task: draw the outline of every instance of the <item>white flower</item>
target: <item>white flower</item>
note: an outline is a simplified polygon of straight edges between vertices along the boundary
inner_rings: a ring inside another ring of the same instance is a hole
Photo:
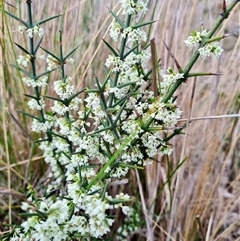
[[[25,211],[27,211],[29,209],[30,205],[26,202],[22,202],[21,209]]]
[[[128,37],[127,41],[130,42],[140,41],[144,41],[144,43],[147,39],[146,33],[138,28],[139,29],[134,29],[130,27],[129,27],[125,29],[124,28],[122,35],[123,39],[124,38]]]
[[[44,77],[39,78],[32,83],[32,87],[44,87],[48,85],[47,81],[48,79],[48,77],[46,76]]]
[[[31,59],[31,56],[28,54],[27,54],[23,56],[21,55],[20,54],[17,60],[17,61],[19,65],[23,65],[24,67],[28,67],[27,66]]]
[[[27,29],[28,36],[29,38],[33,38],[33,28],[28,28],[30,29]]]
[[[43,33],[43,29],[38,25],[35,25],[33,29],[33,33],[39,35],[39,37],[43,37],[44,31]]]
[[[26,26],[22,25],[19,25],[18,28],[18,30],[21,34],[27,29]]]
[[[83,236],[87,236],[88,232],[89,234],[89,229],[87,221],[85,217],[81,216],[79,216],[73,215],[71,219],[71,220],[68,221],[69,232],[70,231],[72,233],[76,232]]]
[[[204,58],[210,56],[210,54],[212,50],[212,46],[210,44],[206,44],[205,46],[198,49],[200,56]]]
[[[82,100],[80,98],[74,97],[76,98],[72,99],[69,105],[69,110],[71,110],[78,111],[81,103],[82,103]]]
[[[38,120],[34,119],[33,120],[31,128],[33,132],[37,132],[38,133],[42,131],[43,132],[45,132],[52,127],[54,123],[52,122],[47,121],[43,122],[39,122]]]
[[[27,29],[28,36],[29,38],[33,38],[33,35],[37,35],[36,34],[40,36],[38,37],[43,37],[43,33],[44,35],[43,29],[38,25],[36,25],[32,28]]]
[[[144,146],[147,148],[146,151],[146,152],[148,155],[148,157],[152,157],[157,154],[158,150],[158,146],[162,143],[161,142],[159,139],[159,133],[147,133],[147,132],[143,134],[141,138],[142,141]]]
[[[167,71],[168,73],[169,74],[164,74],[164,71],[161,72],[161,76],[163,77],[163,81],[161,83],[161,94],[163,94],[164,95],[169,89],[172,85],[173,84],[179,79],[180,79],[184,78],[184,74],[182,73],[175,73],[171,67],[170,68],[169,67]]]
[[[73,95],[74,91],[74,86],[69,84],[72,79],[71,77],[67,77],[65,81],[65,83],[63,80],[59,80],[54,82],[54,90],[61,99],[66,99],[72,96],[70,95]]]
[[[112,39],[116,41],[118,41],[118,37],[122,30],[122,28],[120,24],[115,21],[113,21],[110,26],[110,34],[109,34]]]
[[[34,82],[34,79],[26,78],[24,78],[26,77],[22,78],[22,80],[26,85],[30,87],[30,85],[31,87]]]
[[[46,60],[47,64],[48,65],[47,70],[51,71],[53,69],[58,67],[59,65],[58,60],[53,57],[50,55],[48,55]]]
[[[224,50],[219,46],[219,42],[214,42],[213,45],[213,49],[212,47],[213,54],[214,54],[216,58],[220,57],[222,53]]]
[[[106,62],[105,65],[109,68],[112,64],[113,66],[113,70],[112,68],[113,72],[115,72],[120,71],[123,67],[123,61],[119,59],[121,58],[117,57],[114,56],[110,55],[109,55],[107,59],[106,58]]]
[[[184,41],[187,46],[191,48],[197,46],[197,44],[199,44],[202,40],[203,38],[207,36],[208,33],[207,30],[203,30],[200,34],[200,32],[195,31],[191,33],[190,34],[190,35],[187,40]]]
[[[44,108],[45,106],[44,100],[42,99],[41,98],[38,102],[36,99],[30,99],[32,100],[28,101],[28,105],[30,109],[34,110],[35,109],[40,110]]]
[[[212,44],[208,43],[203,47],[198,49],[200,55],[204,58],[210,56],[210,53],[213,53],[214,54],[216,58],[220,57],[222,53],[224,50],[219,46],[219,42],[215,42]]]
[[[122,206],[122,212],[126,215],[128,215],[129,214],[131,210],[130,207],[126,206]]]
[[[123,10],[123,13],[121,14],[130,14],[128,15],[132,14],[137,13],[135,14],[146,13],[147,10],[146,3],[145,3],[141,0],[136,1],[134,0],[121,0],[120,2],[122,6]]]
[[[58,101],[54,101],[54,106],[51,107],[52,111],[60,115],[63,115],[69,110],[68,106],[64,105],[63,103]]]
[[[63,152],[68,152],[69,144],[65,139],[58,137],[54,137],[52,141],[52,144],[58,151]]]
[[[20,225],[24,228],[24,232],[26,233],[30,230],[28,229],[34,228],[34,227],[38,222],[38,218],[37,216],[33,216],[29,218],[28,217],[27,221],[24,222]]]
[[[67,62],[71,64],[73,64],[75,60],[72,58],[67,58],[66,61]]]
[[[111,177],[120,178],[124,176],[128,173],[129,169],[128,167],[118,167],[113,170],[115,171],[111,173]]]

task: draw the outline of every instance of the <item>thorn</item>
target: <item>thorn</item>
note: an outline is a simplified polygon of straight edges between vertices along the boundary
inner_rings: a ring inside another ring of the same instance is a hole
[[[219,76],[223,74],[221,73],[213,73],[209,72],[209,75],[216,75]]]
[[[173,54],[170,49],[167,45],[164,40],[162,40],[166,48],[169,52],[170,56],[172,57],[177,68],[180,73],[183,73],[183,71],[180,65]]]
[[[224,38],[229,37],[234,35],[232,32],[231,34],[229,33],[227,34],[225,34],[221,37]]]
[[[196,217],[195,217],[199,226],[200,232],[202,236],[202,240],[205,241],[206,241],[206,239],[202,224],[200,217],[200,215],[196,215]]]
[[[226,11],[226,2],[227,1],[223,0],[223,12],[225,15]]]
[[[11,4],[6,1],[3,1],[3,2],[12,7],[16,9],[18,9],[13,5]]]
[[[227,0],[223,0],[223,10],[221,14],[219,15],[226,19],[228,18],[229,14],[227,14],[226,1]]]
[[[200,24],[202,28],[202,30],[204,30],[204,26],[203,21],[204,20],[200,19]]]

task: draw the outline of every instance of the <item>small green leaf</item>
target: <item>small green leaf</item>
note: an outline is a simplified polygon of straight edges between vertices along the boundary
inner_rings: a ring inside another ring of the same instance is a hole
[[[121,99],[116,102],[115,103],[112,107],[114,108],[115,107],[119,105],[121,106],[123,103],[123,102],[127,101],[125,100],[131,96],[131,93],[129,94],[126,96],[125,96]]]
[[[110,130],[113,128],[111,126],[107,126],[109,127],[102,128],[95,131],[87,134],[87,136],[93,136],[104,131]]]
[[[86,93],[99,93],[99,91],[95,89],[86,89]]]
[[[126,102],[122,104],[121,109],[118,113],[114,122],[114,124],[115,126],[120,119],[122,113],[125,108],[125,107],[127,103],[127,101],[124,101]]]
[[[21,23],[22,24],[28,28],[29,28],[29,25],[21,19],[16,16],[5,10],[3,10],[6,14],[10,16]]]
[[[42,20],[34,24],[36,25],[40,25],[53,19],[60,17],[62,14],[58,14],[60,15],[56,15]]]
[[[144,26],[149,25],[158,21],[155,20],[153,21],[148,21],[150,22],[141,23],[130,27],[133,29],[136,29]]]
[[[39,139],[35,141],[32,142],[34,143],[38,143],[46,141],[49,142],[49,139]]]
[[[106,85],[107,84],[111,74],[112,74],[112,70],[110,70],[106,76],[106,77],[102,84],[102,88],[104,89]]]
[[[35,96],[30,95],[26,94],[22,94],[25,96],[29,98],[35,99],[36,100],[40,100]]]
[[[68,221],[70,221],[71,220],[75,210],[75,205],[73,204],[72,203],[69,207],[69,216]]]
[[[42,122],[42,120],[38,117],[35,116],[23,111],[19,110],[17,110],[18,112],[30,117],[39,121],[40,122]]]
[[[22,217],[29,217],[38,216],[38,217],[40,216],[36,213],[19,213],[19,216]]]
[[[64,100],[50,96],[44,95],[45,98],[51,99],[57,101],[58,101],[64,104],[66,102]]]
[[[69,142],[67,138],[63,136],[58,134],[55,132],[50,131],[51,134],[60,138],[66,141],[67,142]],[[63,153],[65,152],[60,152]]]
[[[132,164],[119,163],[118,165],[121,167],[127,167],[133,169],[139,169],[143,170],[145,168],[143,166],[131,165]]]
[[[55,55],[46,49],[40,46],[41,50],[42,49],[47,53],[57,60],[59,63],[60,61],[60,59]]]
[[[109,11],[120,25],[124,30],[125,26],[123,22],[122,22],[120,18],[118,18],[118,17],[110,8]]]
[[[20,71],[26,75],[30,78],[32,79],[32,77],[31,73],[30,73],[23,69],[18,66],[14,65],[15,64],[10,64],[10,65]]]
[[[20,45],[14,42],[14,44],[18,46],[22,51],[31,56],[31,53],[27,52],[29,51],[27,50]]]
[[[134,81],[130,81],[132,82],[127,82],[123,84],[117,85],[116,87],[120,89],[127,86],[136,84],[136,82]]]
[[[65,61],[69,56],[75,52],[80,45],[77,46],[64,57],[63,61]]]
[[[126,53],[123,57],[124,60],[130,53],[134,52],[134,50],[135,50],[141,45],[139,44],[135,46]]]
[[[104,42],[114,55],[115,57],[119,57],[119,55],[109,43],[103,39],[102,39]]]
[[[55,69],[53,69],[50,71],[46,71],[36,76],[35,79],[38,79],[43,76],[48,74],[53,71],[57,69],[56,67]]]
[[[87,89],[85,88],[79,91],[68,99],[69,102],[81,93]]]
[[[104,92],[103,91],[102,87],[96,75],[95,77],[95,81],[97,85],[99,92],[100,93]]]
[[[35,48],[34,53],[33,51],[33,55],[36,55],[36,53],[38,49],[39,48],[41,43],[43,39],[43,37],[41,37]]]

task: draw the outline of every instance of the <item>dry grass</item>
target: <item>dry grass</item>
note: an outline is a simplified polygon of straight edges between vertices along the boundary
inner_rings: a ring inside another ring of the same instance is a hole
[[[149,211],[145,218],[149,217],[148,224],[155,229],[146,233],[152,232],[157,240],[201,240],[203,233],[206,241],[239,240],[240,228],[240,118],[207,119],[192,121],[185,130],[185,134],[174,139],[174,152],[170,160],[163,158],[147,169],[145,173],[140,173],[145,199],[145,205]],[[1,21],[0,44],[0,60],[2,64],[0,75],[1,82],[0,97],[0,198],[0,231],[4,230],[1,222],[9,222],[19,220],[18,214],[19,202],[22,198],[21,193],[29,183],[37,188],[47,169],[36,146],[32,145],[25,132],[30,133],[29,119],[22,116],[15,110],[26,108],[26,101],[23,95],[26,91],[20,81],[19,74],[8,64],[14,61],[12,46],[2,16]],[[76,62],[74,68],[67,70],[69,74],[74,72],[74,78],[78,90],[85,85],[91,85],[93,73],[98,74],[100,79],[104,74],[101,66],[108,54],[107,48],[103,44],[100,38],[108,38],[106,32],[111,20],[107,7],[119,9],[117,1],[109,0],[82,0],[46,1],[36,1],[34,8],[36,21],[53,14],[63,13],[66,3],[66,12],[63,21],[63,45],[66,52],[70,51],[76,45],[81,44],[74,56]],[[193,70],[197,72],[205,71],[222,73],[222,76],[198,77],[195,86],[192,78],[178,90],[178,103],[183,111],[183,118],[202,117],[227,114],[238,114],[240,105],[239,56],[240,45],[239,28],[240,24],[239,13],[240,7],[238,4],[217,34],[232,33],[232,36],[222,41],[222,46],[226,50],[220,59],[210,58],[206,60],[199,59]],[[151,38],[155,37],[158,55],[161,60],[162,69],[173,65],[173,61],[162,43],[162,39],[166,42],[183,68],[192,54],[183,43],[191,31],[200,28],[200,18],[207,30],[211,27],[221,11],[221,1],[192,0],[176,1],[155,1],[151,0],[151,8],[157,2],[156,10],[154,19],[159,20],[153,26]],[[44,28],[46,33],[42,46],[51,50],[56,49],[56,35],[61,25],[59,19],[46,24]],[[21,44],[25,39],[17,34],[17,22],[7,18],[9,30],[13,41]],[[6,6],[8,10],[25,18],[26,14],[23,4],[12,1],[10,1],[17,9]],[[186,160],[169,182],[169,175],[186,156]],[[197,218],[199,214],[202,228],[202,234]],[[51,80],[59,78],[53,73]],[[150,10],[146,18],[151,19]],[[16,119],[20,123],[21,128],[17,125]],[[131,173],[131,180],[136,177]],[[194,90],[194,98],[190,97]],[[15,121],[9,113],[16,117]],[[30,134],[34,140],[36,135]],[[161,188],[167,180],[168,184]],[[133,188],[139,188],[133,184]],[[39,66],[40,70],[45,67]]]

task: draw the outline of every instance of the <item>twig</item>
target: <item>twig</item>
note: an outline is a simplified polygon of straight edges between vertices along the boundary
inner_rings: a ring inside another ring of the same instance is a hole
[[[198,215],[197,214],[196,219],[198,223],[201,234],[203,239],[201,240],[206,241],[205,235],[203,229],[202,224],[200,219],[200,215]]]
[[[150,40],[151,52],[152,67],[152,71],[153,83],[154,97],[156,98],[158,94],[157,84],[156,69],[156,49],[155,40],[154,38]]]
[[[179,119],[178,122],[184,122],[189,120],[190,121],[204,120],[213,119],[229,118],[240,118],[240,114],[231,114],[229,115],[222,115],[212,116],[198,117],[187,119]]]
[[[142,186],[138,172],[138,170],[135,171],[137,179],[137,180],[139,191],[140,196],[143,209],[143,211],[145,218],[147,229],[147,240],[149,241],[151,241],[155,240],[153,238],[153,234],[151,228],[150,221],[149,223],[149,218],[147,214],[147,210],[144,196],[142,188]]]

